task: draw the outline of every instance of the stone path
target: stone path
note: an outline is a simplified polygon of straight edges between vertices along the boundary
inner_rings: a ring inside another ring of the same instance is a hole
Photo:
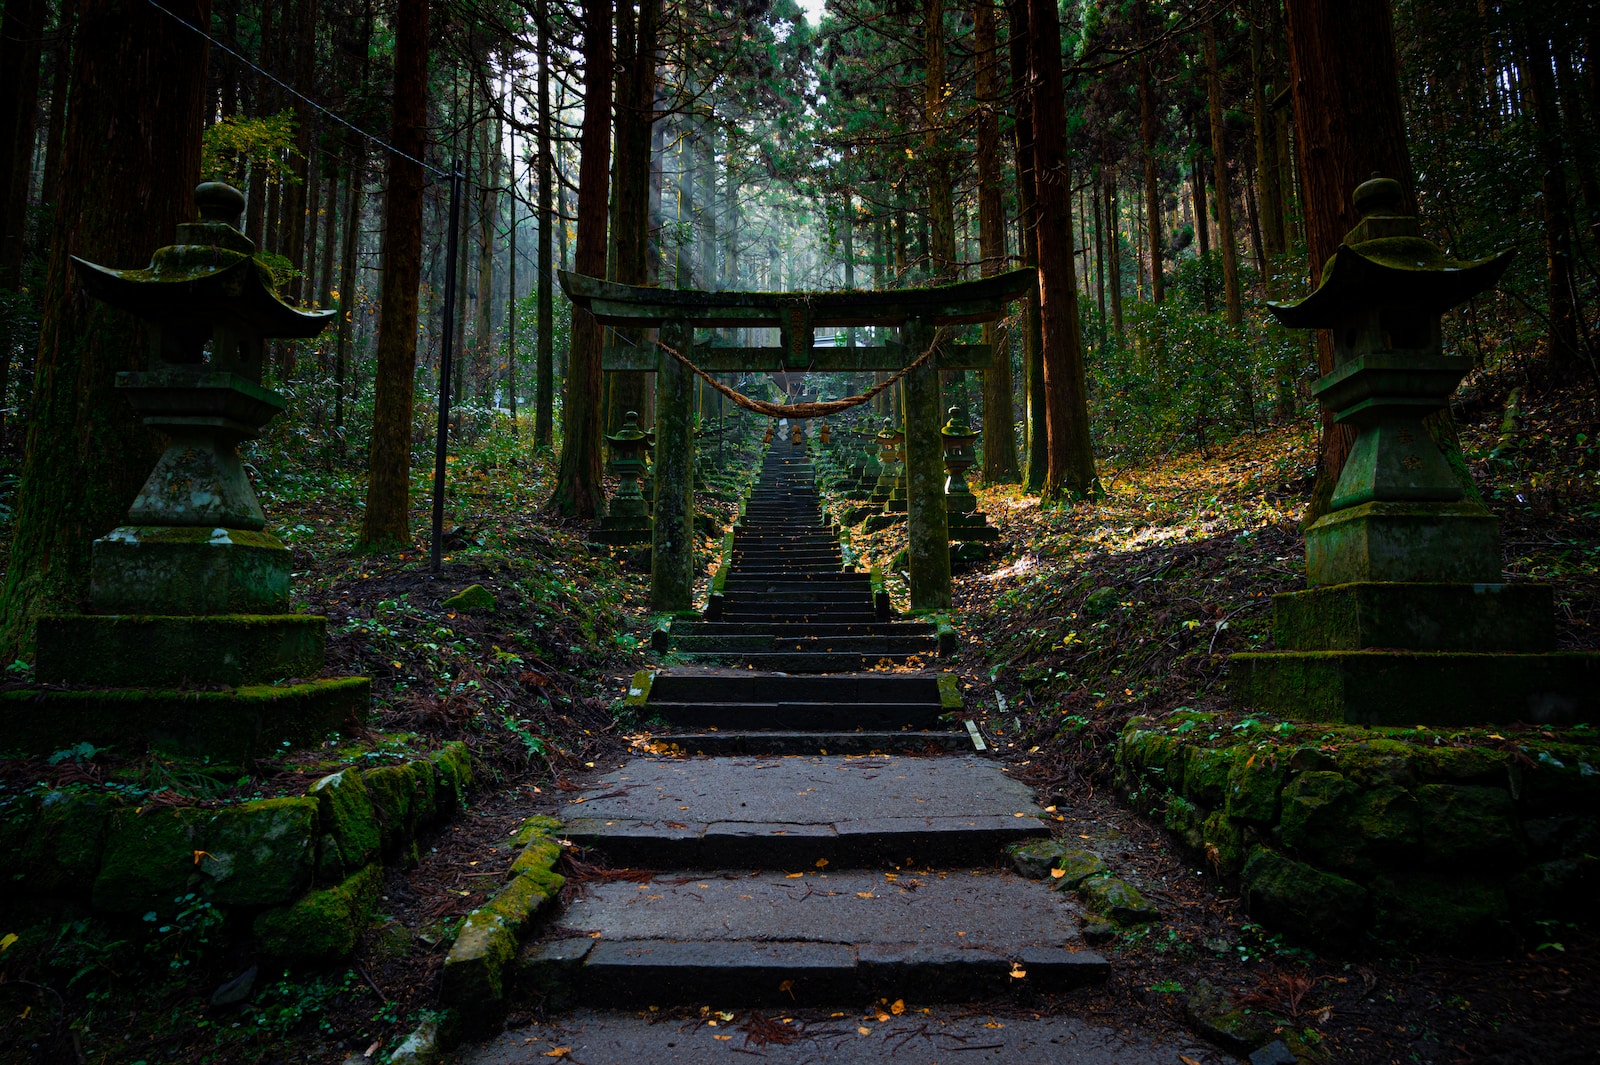
[[[1014,873],[1003,857],[1005,844],[1045,835],[1045,811],[942,714],[960,707],[953,685],[905,660],[929,651],[929,626],[880,618],[869,589],[841,570],[836,544],[826,532],[803,451],[779,444],[770,455],[736,536],[735,561],[722,611],[741,631],[690,626],[689,640],[771,634],[775,650],[714,650],[726,666],[669,667],[654,678],[644,712],[671,723],[670,739],[690,755],[636,759],[600,779],[569,805],[567,834],[612,868],[650,869],[654,874],[587,884],[519,958],[518,979],[527,1006],[560,1011],[552,1022],[510,1032],[465,1059],[483,1063],[535,1060],[567,1045],[574,1061],[719,1061],[737,1048],[712,1025],[651,1028],[650,1007],[703,1006],[716,1010],[858,1010],[874,1002],[910,1004],[911,1014],[865,1025],[839,1011],[792,1046],[755,1042],[773,1060],[865,1061],[881,1056],[895,1024],[924,1050],[1003,1050],[1005,1061],[1171,1062],[1179,1052],[1061,1018],[980,1025],[945,1005],[1066,989],[1106,977],[1108,962],[1084,944],[1071,898]],[[841,654],[818,630],[838,626],[887,643],[902,671],[860,672],[867,651],[848,652],[850,674],[827,673]],[[635,1015],[588,1012],[620,1007],[644,1011]],[[789,669],[771,671],[776,654]]]

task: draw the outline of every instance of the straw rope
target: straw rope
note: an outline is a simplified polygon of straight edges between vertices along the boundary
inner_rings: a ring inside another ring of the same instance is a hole
[[[709,373],[697,366],[681,353],[657,339],[657,345],[739,407],[757,414],[773,418],[808,419],[830,416],[868,402],[911,372],[928,362],[949,328],[940,325],[928,348],[918,358],[863,394],[827,401],[786,404],[776,404],[746,396],[717,380]]]

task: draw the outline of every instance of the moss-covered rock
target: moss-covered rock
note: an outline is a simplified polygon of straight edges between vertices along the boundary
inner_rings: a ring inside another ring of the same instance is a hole
[[[1274,823],[1279,817],[1279,799],[1287,774],[1276,753],[1269,749],[1258,749],[1234,760],[1229,772],[1225,810],[1230,818],[1265,825]]]
[[[1061,890],[1076,890],[1087,879],[1102,875],[1108,871],[1107,864],[1098,854],[1082,849],[1066,849],[1058,856],[1049,875],[1052,879],[1052,885]]]
[[[1472,952],[1502,949],[1510,944],[1507,895],[1500,884],[1477,877],[1419,872],[1381,876],[1372,881],[1371,892],[1374,908],[1374,935],[1381,940],[1410,946]]]
[[[470,755],[465,744],[459,741],[452,741],[430,756],[435,768],[437,783],[437,803],[440,817],[451,817],[464,808],[468,791],[472,784],[472,773]]]
[[[318,802],[310,797],[288,797],[254,801],[220,809],[203,829],[204,848],[198,863],[200,871],[210,878],[211,898],[228,905],[259,906],[286,902],[301,892],[311,881]]]
[[[1237,1003],[1232,995],[1201,978],[1195,982],[1185,1004],[1185,1016],[1191,1028],[1204,1038],[1234,1053],[1246,1054],[1263,1045],[1271,1038],[1272,1027]]]
[[[437,800],[437,776],[435,764],[430,758],[411,761],[408,766],[414,780],[413,807],[414,829],[435,824],[439,814]]]
[[[381,847],[386,852],[393,852],[411,838],[415,831],[415,804],[416,778],[409,765],[390,765],[367,770],[362,774],[379,829]]]
[[[1109,875],[1088,878],[1080,885],[1079,892],[1089,910],[1109,917],[1122,924],[1142,923],[1157,920],[1160,916],[1158,908],[1147,900],[1134,886],[1123,880]]]
[[[1169,797],[1164,822],[1165,827],[1176,836],[1183,846],[1193,853],[1202,853],[1204,844],[1203,827],[1207,812],[1184,797],[1174,794]]]
[[[1072,849],[1064,843],[1051,839],[1040,839],[1014,844],[1007,849],[1014,867],[1019,874],[1034,879],[1040,879],[1046,877],[1059,859]]]
[[[1375,787],[1385,785],[1409,786],[1415,783],[1416,775],[1412,762],[1415,746],[1392,739],[1374,738],[1360,742],[1341,746],[1334,754],[1335,768],[1347,778],[1364,787]]]
[[[1454,864],[1481,862],[1495,864],[1520,861],[1526,852],[1516,820],[1510,795],[1504,788],[1450,785],[1421,785],[1416,790],[1421,819],[1423,852],[1431,862]]]
[[[1518,805],[1524,816],[1548,816],[1570,811],[1600,809],[1600,748],[1570,744],[1549,744],[1528,750],[1534,766],[1523,768],[1518,774]]]
[[[26,870],[26,888],[32,894],[40,896],[81,898],[88,895],[99,871],[107,832],[113,811],[112,803],[103,792],[65,789],[47,792],[39,801],[26,844],[21,853],[20,870]]]
[[[1419,745],[1415,750],[1413,762],[1418,778],[1426,782],[1494,784],[1505,785],[1507,756],[1502,752],[1493,748]]]
[[[383,866],[373,862],[334,887],[307,893],[292,904],[266,910],[255,918],[253,929],[259,949],[269,957],[288,962],[314,964],[332,962],[348,957],[354,950],[361,934],[375,910],[383,875]]]
[[[339,862],[346,871],[361,868],[378,855],[381,839],[374,806],[362,773],[354,769],[347,769],[321,778],[310,787],[308,794],[317,802],[319,828],[333,839]]]
[[[1382,785],[1364,789],[1338,773],[1314,772],[1299,775],[1283,792],[1282,841],[1312,863],[1338,870],[1365,870],[1407,851],[1417,845],[1420,819],[1418,803],[1410,792],[1396,785]]]
[[[496,601],[493,595],[480,584],[472,584],[462,589],[453,596],[444,600],[441,605],[444,609],[467,613],[493,613],[496,608]]]
[[[1237,750],[1233,748],[1210,749],[1197,747],[1191,750],[1184,762],[1183,794],[1192,801],[1209,808],[1215,808],[1222,805],[1226,799],[1228,782]]]
[[[1370,905],[1366,889],[1351,881],[1294,860],[1265,847],[1256,847],[1247,858],[1240,877],[1247,910],[1256,921],[1273,928],[1284,930],[1316,943],[1347,946],[1366,929]]]
[[[99,871],[94,881],[91,896],[94,909],[118,913],[146,911],[169,903],[189,890],[192,880],[198,878],[196,851],[200,850],[201,830],[212,814],[192,808],[119,809],[112,817]]]
[[[1203,855],[1208,865],[1220,876],[1231,877],[1237,874],[1242,867],[1244,858],[1244,832],[1241,826],[1219,810],[1207,816],[1202,826]]]

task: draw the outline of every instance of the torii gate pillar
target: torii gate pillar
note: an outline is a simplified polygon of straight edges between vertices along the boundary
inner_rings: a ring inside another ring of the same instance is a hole
[[[660,352],[656,384],[655,502],[653,520],[650,607],[657,612],[691,611],[694,573],[693,500],[693,417],[695,376],[667,352]],[[674,318],[661,322],[660,342],[686,355],[692,351],[693,327],[687,318]]]
[[[932,359],[907,373],[902,381],[905,409],[905,460],[908,513],[908,553],[910,577],[910,604],[913,612],[949,610],[952,603],[948,521],[944,490],[943,446],[940,432],[942,400],[937,359]],[[933,344],[936,330],[929,320],[912,318],[902,326],[902,340],[911,359]]]

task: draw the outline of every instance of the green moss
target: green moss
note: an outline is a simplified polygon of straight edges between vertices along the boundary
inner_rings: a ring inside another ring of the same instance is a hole
[[[113,808],[109,799],[103,792],[83,790],[53,790],[40,798],[25,848],[18,847],[20,862],[14,867],[25,872],[27,890],[33,895],[81,898],[88,894],[97,877]]]
[[[1013,844],[1006,850],[1014,866],[1021,875],[1034,879],[1045,878],[1061,857],[1072,850],[1066,845],[1053,839],[1040,839]]]
[[[1346,947],[1366,929],[1369,901],[1367,890],[1353,882],[1286,857],[1265,847],[1257,847],[1249,854],[1240,876],[1247,910],[1256,921],[1273,928],[1287,931],[1313,942]]]
[[[1247,755],[1236,756],[1229,772],[1225,809],[1230,818],[1265,825],[1276,822],[1279,815],[1279,800],[1287,772],[1275,750],[1258,748]]]
[[[1450,783],[1505,783],[1508,757],[1504,752],[1490,748],[1418,745],[1414,750],[1414,766],[1420,779]]]
[[[1410,744],[1394,740],[1373,738],[1359,743],[1341,746],[1334,754],[1335,765],[1339,772],[1358,784],[1369,787],[1390,784],[1407,786],[1415,782],[1415,773],[1411,762],[1416,747]]]
[[[1242,867],[1244,856],[1244,833],[1241,827],[1222,811],[1215,811],[1206,818],[1202,826],[1203,854],[1206,861],[1219,876],[1229,877],[1236,875]]]
[[[1168,800],[1164,823],[1168,831],[1172,832],[1191,853],[1201,853],[1204,844],[1202,832],[1206,812],[1194,803],[1178,795],[1171,795]]]
[[[472,784],[472,772],[470,754],[465,744],[460,741],[451,741],[431,756],[437,779],[437,802],[441,818],[453,816],[465,807],[467,793]]]
[[[437,790],[437,775],[435,765],[431,760],[421,759],[410,762],[407,767],[411,772],[414,783],[413,807],[414,813],[413,822],[415,827],[430,825],[436,822],[438,817]]]
[[[204,853],[199,859],[199,870],[211,879],[211,894],[216,901],[231,905],[256,906],[287,902],[310,882],[318,806],[317,799],[288,797],[260,800],[220,809],[203,829]]]
[[[1198,747],[1191,750],[1184,762],[1184,773],[1182,787],[1184,795],[1194,802],[1213,808],[1223,805],[1227,795],[1227,787],[1236,753],[1236,748],[1211,749]]]
[[[363,773],[363,779],[370,797],[379,829],[381,847],[387,852],[399,847],[413,835],[415,826],[414,799],[416,779],[408,764],[374,768]]]
[[[350,956],[376,908],[383,875],[382,865],[372,863],[334,887],[308,893],[292,904],[267,910],[256,917],[253,927],[259,949],[267,956],[285,961],[314,964],[336,961]]]
[[[1300,774],[1283,790],[1282,841],[1303,857],[1321,866],[1344,870],[1368,869],[1417,845],[1421,812],[1415,799],[1409,791],[1392,784],[1363,789],[1338,773],[1319,771]]]
[[[1424,852],[1430,861],[1449,864],[1472,863],[1498,864],[1520,862],[1526,852],[1516,820],[1510,794],[1503,788],[1474,786],[1424,785],[1416,789],[1422,820],[1421,840]]]
[[[563,822],[556,818],[542,815],[536,815],[523,821],[512,837],[512,844],[519,848],[527,847],[536,837],[558,836],[564,826]]]
[[[1130,883],[1112,876],[1099,876],[1087,879],[1080,885],[1079,892],[1089,910],[1124,924],[1149,922],[1159,919],[1159,910],[1151,903]]]
[[[359,869],[377,855],[380,845],[380,835],[373,803],[362,774],[354,769],[346,769],[322,778],[313,784],[308,792],[317,802],[318,820],[321,830],[329,835],[336,847],[340,864],[347,870]]]
[[[1059,855],[1054,863],[1054,869],[1060,870],[1062,875],[1056,878],[1052,872],[1052,886],[1060,890],[1075,890],[1091,877],[1099,876],[1107,872],[1107,864],[1100,856],[1090,851],[1079,849],[1068,849]]]
[[[186,892],[197,875],[195,851],[200,850],[202,826],[211,819],[210,812],[189,808],[163,808],[146,810],[122,809],[112,816],[107,845],[91,893],[94,909],[110,912],[140,912],[170,903],[176,897]]]
[[[1474,951],[1498,949],[1508,944],[1507,918],[1509,910],[1505,890],[1496,882],[1474,877],[1419,872],[1378,877],[1371,885],[1375,913],[1374,934],[1382,940],[1412,946]]]
[[[443,601],[442,608],[467,613],[493,613],[496,608],[495,597],[480,584],[473,584],[464,588],[455,595]]]

